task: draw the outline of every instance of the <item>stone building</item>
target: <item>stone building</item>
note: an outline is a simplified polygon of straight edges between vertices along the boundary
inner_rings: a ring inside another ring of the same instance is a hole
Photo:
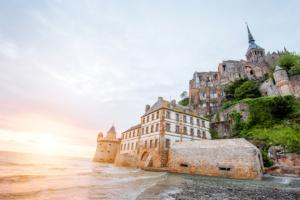
[[[241,79],[248,78],[246,79],[262,80],[265,74],[269,73],[279,54],[274,52],[265,54],[265,50],[263,48],[256,44],[254,39],[247,25],[248,37],[248,43],[249,45],[246,54],[246,60],[242,60],[238,61],[234,60],[228,60],[224,61],[218,65],[217,72],[195,72],[192,79],[189,83],[189,88],[190,106],[198,111],[201,115],[205,115],[209,114],[214,113],[221,108],[226,97],[225,90],[226,86],[232,82]]]
[[[179,142],[174,144],[170,150],[169,157],[168,170],[172,172],[195,174],[209,176],[214,176],[231,178],[242,179],[261,179],[263,172],[263,165],[261,153],[256,147],[244,139],[220,139],[218,140],[207,140]],[[198,152],[194,154],[190,152]]]
[[[116,157],[115,164],[121,166],[130,166],[134,167],[137,166],[138,160],[139,141],[141,129],[141,125],[139,124],[130,128],[122,133],[120,148],[120,150]]]
[[[107,133],[106,137],[105,138],[101,132],[98,135],[97,142],[97,146],[93,161],[100,162],[114,163],[119,147],[120,143],[120,139],[117,139],[116,136],[117,134],[114,126],[112,126]]]
[[[141,132],[139,144],[139,151],[138,155],[139,161],[139,166],[144,167],[165,167],[168,160],[168,150],[174,142],[207,139],[211,139],[211,136],[209,132],[209,127],[210,125],[208,120],[197,115],[197,113],[189,108],[176,104],[175,100],[170,102],[165,100],[161,97],[159,97],[156,103],[151,106],[146,104],[145,114],[141,118]]]

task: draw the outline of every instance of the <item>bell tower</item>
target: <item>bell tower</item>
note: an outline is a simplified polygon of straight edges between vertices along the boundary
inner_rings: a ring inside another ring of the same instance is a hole
[[[254,38],[251,33],[249,27],[247,23],[246,26],[247,24],[248,40],[249,46],[246,54],[246,58],[248,62],[259,63],[264,61],[265,53],[264,49],[257,45],[255,42]]]

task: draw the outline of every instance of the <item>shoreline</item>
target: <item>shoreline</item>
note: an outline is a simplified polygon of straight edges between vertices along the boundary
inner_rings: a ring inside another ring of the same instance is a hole
[[[182,175],[168,173],[168,177],[155,185],[147,189],[139,195],[137,199],[170,199],[181,200],[216,199],[228,199],[232,200],[247,199],[265,199],[270,200],[275,199],[296,200],[300,195],[300,178],[278,177],[267,176],[262,180],[240,180],[223,178],[202,176]],[[288,179],[288,182],[283,180]]]

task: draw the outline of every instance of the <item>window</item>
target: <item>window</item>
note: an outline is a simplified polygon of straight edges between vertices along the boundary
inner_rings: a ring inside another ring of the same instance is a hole
[[[187,122],[186,115],[183,115],[183,122],[186,123]]]
[[[157,111],[156,114],[156,119],[160,118],[159,117],[159,111]]]
[[[183,127],[183,133],[186,134],[187,134],[187,127]]]
[[[180,163],[180,167],[188,167],[189,165],[185,163]]]
[[[155,131],[158,132],[159,130],[159,123],[157,123],[156,126]]]
[[[127,145],[127,150],[129,150],[130,146],[129,142]]]
[[[146,121],[149,122],[149,116],[148,114],[147,119]]]
[[[205,121],[202,121],[202,127],[205,127]]]
[[[131,150],[133,150],[133,147],[134,143],[131,143]]]
[[[142,128],[142,136],[144,133],[144,128]]]
[[[154,120],[154,114],[152,114],[151,117],[152,120]]]
[[[131,138],[131,132],[129,132],[129,138]]]
[[[145,118],[142,118],[142,124],[146,123],[145,122]]]
[[[146,127],[146,134],[148,134],[148,127]]]
[[[197,136],[200,137],[201,137],[201,135],[200,130],[197,130]]]
[[[206,135],[204,130],[202,133],[202,138],[206,139]]]
[[[222,171],[230,171],[232,169],[229,167],[219,167],[219,170]]]
[[[170,132],[170,123],[166,123],[166,131]]]
[[[166,118],[169,119],[170,119],[170,111],[167,111],[166,114]]]
[[[175,132],[178,133],[179,133],[179,126],[177,124],[176,127]]]
[[[176,113],[176,121],[179,121],[179,115],[180,114]]]
[[[154,127],[155,126],[151,125],[151,133],[154,132]]]
[[[170,139],[166,139],[166,148],[169,148],[170,146]]]
[[[197,125],[200,126],[200,121],[201,120],[197,119]]]
[[[190,117],[190,122],[193,126],[193,117]]]
[[[146,149],[147,147],[147,140],[145,140],[145,145],[144,145]]]
[[[155,149],[157,147],[158,143],[158,139],[155,139]]]
[[[192,127],[190,130],[190,135],[193,136],[194,136],[194,129]]]

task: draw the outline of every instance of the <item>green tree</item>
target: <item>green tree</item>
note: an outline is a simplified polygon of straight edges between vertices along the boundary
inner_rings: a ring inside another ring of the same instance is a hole
[[[181,100],[177,103],[181,105],[183,106],[185,106],[189,105],[189,101],[188,92],[187,91],[183,91],[180,95]]]
[[[237,80],[228,85],[225,89],[226,97],[229,100],[234,100],[234,96],[235,90],[239,87],[245,82],[249,79],[240,79],[238,80]]]
[[[249,80],[242,83],[239,87],[235,89],[234,94],[235,99],[240,100],[246,98],[256,98],[261,96],[261,95],[258,89],[258,85],[255,81]]]
[[[294,53],[286,52],[279,57],[278,61],[278,65],[287,71],[290,76],[295,75],[296,75],[300,74],[300,56]]]

